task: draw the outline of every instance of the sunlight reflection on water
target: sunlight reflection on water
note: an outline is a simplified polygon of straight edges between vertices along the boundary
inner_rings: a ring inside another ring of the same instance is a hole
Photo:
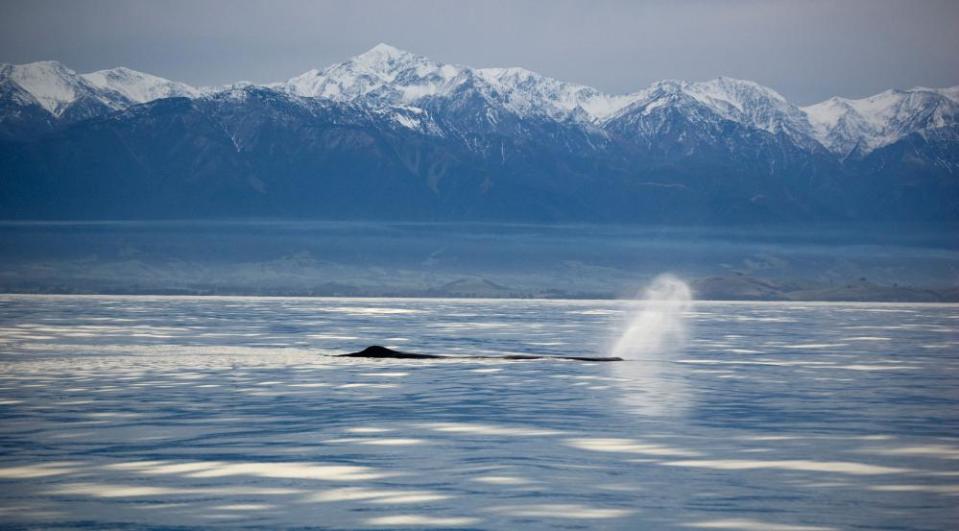
[[[695,331],[670,357],[606,364],[557,361],[505,362],[495,360],[381,361],[336,359],[328,355],[391,342],[411,351],[444,354],[605,355],[630,306],[622,301],[308,299],[1,296],[0,303],[0,516],[6,524],[35,526],[225,526],[369,528],[569,528],[837,529],[884,526],[906,529],[948,528],[955,521],[959,479],[959,340],[955,327],[957,306],[760,303],[697,303],[683,313]]]

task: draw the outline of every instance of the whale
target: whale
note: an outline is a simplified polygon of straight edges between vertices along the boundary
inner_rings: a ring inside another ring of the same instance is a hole
[[[591,362],[605,362],[624,361],[618,357],[567,356],[549,356],[516,354],[497,356],[476,355],[472,356],[455,356],[413,353],[400,351],[377,345],[373,345],[357,352],[339,355],[336,357],[351,358],[384,359],[397,359],[420,360],[443,359],[467,360],[472,359],[519,361],[536,360],[561,360]]]

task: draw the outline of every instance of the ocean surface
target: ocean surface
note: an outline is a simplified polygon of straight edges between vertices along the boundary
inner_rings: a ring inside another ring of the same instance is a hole
[[[680,316],[685,340],[622,363],[481,360],[379,361],[332,358],[376,343],[415,352],[457,355],[608,355],[630,321],[633,304],[623,301],[163,297],[129,296],[0,296],[0,527],[311,527],[341,529],[447,528],[460,529],[954,529],[959,521],[959,305],[780,303],[695,303]]]

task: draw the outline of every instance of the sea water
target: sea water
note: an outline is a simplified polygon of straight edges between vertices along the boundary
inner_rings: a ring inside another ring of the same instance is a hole
[[[331,357],[375,344],[416,352],[456,355],[609,355],[639,314],[635,302],[620,301],[1,296],[0,309],[0,525],[54,527],[187,526],[368,528],[851,529],[947,529],[959,519],[959,307],[950,305],[694,302],[680,308],[684,335],[667,357],[650,350],[623,363],[476,360],[374,361]]]

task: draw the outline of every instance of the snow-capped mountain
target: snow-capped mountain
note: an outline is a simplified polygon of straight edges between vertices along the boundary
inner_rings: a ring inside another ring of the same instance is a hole
[[[932,89],[890,90],[863,99],[850,99],[835,97],[803,109],[813,126],[814,137],[831,151],[844,155],[854,154],[865,155],[881,147],[892,144],[913,133],[920,133],[956,125],[959,121],[959,102],[955,99],[959,92],[959,86],[946,89]]]
[[[349,60],[268,85],[243,82],[203,89],[121,67],[81,75],[55,62],[0,66],[0,176],[0,217],[276,216],[414,219],[486,219],[735,223],[759,221],[959,219],[959,88],[892,90],[864,99],[833,98],[801,109],[770,88],[749,81],[722,77],[705,82],[661,81],[630,94],[612,95],[587,86],[556,80],[522,68],[477,68],[447,64],[382,44]]]
[[[168,80],[122,67],[80,75],[56,61],[42,61],[21,65],[0,64],[0,90],[3,94],[4,115],[0,117],[0,136],[28,136],[62,125],[90,118],[104,116],[127,108],[133,105],[170,97],[199,97],[203,92],[186,84]],[[33,116],[33,120],[22,120],[25,115]]]
[[[444,105],[437,102],[469,96],[485,109],[474,109],[492,122],[506,114],[519,119],[535,117],[556,121],[571,121],[600,127],[629,120],[623,114],[641,113],[630,120],[637,123],[663,104],[706,124],[725,120],[776,135],[783,134],[801,148],[812,151],[824,148],[842,157],[863,156],[910,135],[955,124],[959,88],[893,90],[858,100],[835,97],[811,106],[798,108],[772,89],[753,82],[725,77],[703,82],[662,81],[630,94],[610,95],[588,86],[562,82],[522,68],[473,68],[442,63],[381,43],[364,53],[322,69],[314,69],[286,81],[259,86],[300,97],[356,104],[385,116],[393,109],[395,122],[414,128],[427,126],[428,112],[415,121],[409,117]],[[9,85],[6,106],[38,104],[56,120],[64,117],[75,120],[169,97],[197,98],[258,85],[242,82],[215,88],[199,88],[122,67],[79,75],[55,61],[0,66],[0,83]]]
[[[750,129],[761,131],[774,135],[784,135],[792,142],[806,150],[813,151],[822,148],[811,136],[812,129],[806,116],[799,108],[791,104],[777,92],[753,82],[724,77],[709,81],[696,83],[674,80],[656,82],[646,89],[629,97],[628,104],[604,120],[606,125],[622,128],[624,123],[632,123],[638,132],[645,133],[653,142],[661,131],[660,125],[668,125],[662,117],[668,114],[682,117],[704,133],[715,128],[717,137],[722,134],[723,123],[731,122]]]
[[[647,113],[664,104],[696,101],[696,113],[707,112],[712,118],[730,121],[776,135],[781,133],[805,149],[815,150],[823,147],[844,157],[857,145],[860,157],[911,133],[941,127],[951,121],[949,109],[927,110],[940,102],[914,99],[895,111],[877,109],[876,101],[889,100],[887,93],[860,100],[831,99],[819,104],[803,108],[793,105],[777,92],[754,82],[723,77],[704,82],[662,81],[631,94],[611,95],[590,87],[559,81],[522,68],[473,68],[439,63],[385,44],[380,44],[370,50],[349,60],[321,70],[313,70],[276,85],[291,94],[347,102],[357,102],[374,107],[393,106],[420,107],[425,101],[459,96],[468,89],[482,98],[488,105],[501,108],[521,117],[540,116],[555,120],[573,120],[600,125],[617,119],[629,110]],[[959,86],[945,89],[915,89],[907,93],[937,94],[954,102],[959,98]],[[931,112],[938,117],[930,120],[918,118]],[[855,108],[854,114],[846,116],[843,107]]]
[[[84,80],[101,91],[118,93],[131,103],[143,103],[159,99],[173,97],[197,97],[201,95],[202,91],[187,84],[173,81],[123,67],[118,67],[80,75]]]
[[[397,105],[408,105],[423,97],[449,92],[451,86],[462,81],[461,75],[465,69],[450,65],[442,65],[420,56],[380,43],[370,50],[344,62],[333,65],[322,70],[312,70],[295,77],[280,85],[287,92],[300,96],[322,98],[342,102],[350,102],[363,98],[375,99],[384,104]]]
[[[72,71],[56,61],[43,61],[22,65],[0,64],[0,84],[14,86],[28,94],[30,98],[20,102],[26,105],[36,103],[55,117],[63,117],[71,108],[79,105],[102,106],[104,111],[115,110],[125,107],[125,102],[122,96],[111,91],[100,90]]]
[[[726,77],[721,77],[714,80],[690,84],[687,91],[692,97],[709,106],[726,119],[775,134],[783,133],[795,141],[803,141],[810,136],[810,126],[806,115],[798,108],[790,103],[776,91],[753,82],[734,79]]]
[[[508,107],[519,114],[526,115],[539,113],[557,119],[580,118],[595,122],[601,122],[636,99],[639,95],[607,95],[591,87],[558,81],[519,67],[510,68],[484,68],[476,70],[477,75],[488,84],[492,92]]]
[[[937,89],[922,89],[925,90],[929,90],[936,91],[946,97],[954,101],[959,102],[959,86],[949,87],[951,88]]]
[[[541,115],[561,120],[578,115],[585,119],[600,120],[628,102],[629,96],[608,96],[590,87],[561,82],[521,68],[493,68],[475,69],[463,66],[437,63],[427,58],[380,43],[370,50],[349,60],[321,70],[312,70],[279,85],[286,91],[297,96],[322,98],[345,102],[362,102],[369,105],[417,106],[430,99],[453,97],[466,90],[476,91],[489,105],[495,105],[522,116]]]

